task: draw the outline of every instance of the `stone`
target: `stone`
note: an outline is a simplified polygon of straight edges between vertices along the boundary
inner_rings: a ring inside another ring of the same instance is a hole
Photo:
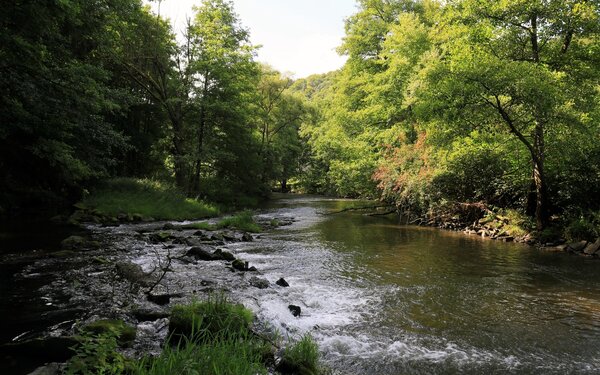
[[[585,248],[588,243],[587,241],[580,241],[578,242],[570,243],[568,246],[569,250],[575,252],[582,252]]]
[[[593,243],[588,243],[586,247],[585,247],[583,251],[585,254],[592,255],[596,253],[600,250],[600,238],[599,238]]]
[[[74,235],[64,239],[61,243],[61,247],[64,249],[71,249],[69,250],[81,248],[85,246],[87,241],[84,237],[75,235]]]
[[[299,317],[301,314],[301,307],[296,305],[288,305],[288,308],[294,317]]]
[[[192,256],[199,260],[210,261],[215,260],[215,258],[212,253],[211,253],[207,250],[205,248],[198,246],[197,246],[190,248],[186,253],[187,256]]]
[[[140,322],[145,321],[153,321],[164,318],[169,317],[170,313],[160,308],[153,309],[151,308],[139,308],[132,311],[132,315]]]
[[[251,272],[257,272],[257,268],[253,266],[252,266],[248,268],[248,271]]]
[[[254,238],[253,237],[250,233],[244,232],[242,235],[241,240],[244,242],[252,242]]]
[[[142,222],[144,219],[143,215],[135,213],[130,217],[132,217],[132,221],[137,223],[138,222]]]
[[[259,278],[255,276],[253,278],[252,276],[249,280],[250,285],[251,285],[260,289],[264,289],[268,288],[270,284],[268,280]]]
[[[160,232],[156,233],[153,233],[149,235],[149,240],[154,243],[160,243],[168,241],[168,240],[173,238],[173,237],[170,233],[166,232]]]
[[[283,287],[289,287],[289,285],[287,281],[283,278],[280,278],[280,279],[276,281],[276,284]]]
[[[143,286],[152,286],[153,282],[152,278],[144,272],[140,266],[136,264],[125,262],[119,262],[114,265],[118,274],[123,278],[133,283],[139,284]]]
[[[43,366],[39,367],[32,372],[27,375],[58,375],[63,374],[63,364],[58,363],[54,362],[55,363],[50,363]]]
[[[158,305],[166,305],[170,303],[171,296],[168,294],[148,294],[147,296],[147,300],[151,302],[155,303]]]
[[[217,259],[229,261],[233,261],[235,260],[235,256],[231,253],[226,251],[220,250],[222,249],[217,249],[212,254],[214,259]]]
[[[174,230],[176,228],[174,224],[170,223],[165,223],[162,227],[163,230]]]
[[[242,271],[246,271],[248,270],[246,262],[243,261],[239,259],[237,259],[232,262],[232,266],[235,270]]]

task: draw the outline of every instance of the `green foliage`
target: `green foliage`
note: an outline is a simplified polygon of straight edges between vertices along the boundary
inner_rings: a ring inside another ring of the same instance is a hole
[[[216,225],[217,228],[233,228],[244,231],[256,233],[261,231],[261,227],[253,220],[252,213],[251,211],[244,211],[236,215],[222,219]]]
[[[200,344],[194,341],[184,340],[176,348],[166,347],[159,357],[153,358],[144,358],[133,368],[132,373],[138,375],[169,375],[174,374],[191,375],[195,374],[218,375],[244,375],[267,374],[267,370],[263,362],[262,351],[265,345],[260,345],[246,338],[232,337],[214,342],[210,344]]]
[[[86,325],[81,328],[81,332],[85,335],[86,334],[96,336],[107,335],[114,336],[117,340],[118,344],[122,346],[129,345],[135,340],[136,334],[136,328],[128,325],[123,320],[116,320],[107,319],[95,321]]]
[[[215,216],[219,213],[218,208],[198,200],[187,198],[175,188],[168,184],[157,181],[126,178],[118,178],[106,181],[83,200],[85,206],[94,208],[104,215],[115,216],[120,213],[137,214],[157,219],[172,220],[198,219],[205,217]]]
[[[109,331],[101,334],[87,334],[81,337],[80,345],[74,348],[76,354],[67,363],[64,373],[68,375],[86,375],[90,374],[109,375],[116,375],[125,373],[127,366],[127,361],[121,354],[117,352],[118,344],[117,333]]]
[[[251,311],[247,309],[242,305],[229,303],[226,297],[221,294],[210,295],[205,301],[195,301],[187,305],[177,305],[173,307],[170,319],[169,327],[169,331],[173,339],[186,337],[194,341],[203,342],[209,342],[215,340],[226,340],[237,337],[243,332],[247,332],[253,322],[253,315]]]
[[[586,220],[585,218],[579,218],[572,221],[566,226],[564,230],[564,234],[565,238],[569,241],[577,241],[581,240],[594,241],[600,236],[600,227],[598,223],[594,223],[590,220]]]
[[[280,364],[278,365],[277,370],[284,374],[309,375],[316,375],[320,373],[319,368],[319,354],[318,347],[310,335],[304,335],[300,340],[288,346],[284,349]]]

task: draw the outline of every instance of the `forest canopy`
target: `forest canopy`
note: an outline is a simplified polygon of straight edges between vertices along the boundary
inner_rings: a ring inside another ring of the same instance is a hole
[[[346,34],[338,51],[349,59],[339,71],[295,79],[256,61],[256,50],[229,0],[200,0],[182,38],[177,38],[168,22],[137,0],[10,2],[0,16],[2,27],[0,50],[0,174],[0,209],[5,214],[28,208],[68,206],[104,179],[123,176],[157,179],[168,182],[190,197],[242,205],[275,189],[385,200],[399,210],[424,214],[456,202],[476,202],[516,210],[535,219],[532,225],[542,230],[558,216],[600,222],[600,3],[592,0],[450,0],[359,0],[357,12],[346,20]]]

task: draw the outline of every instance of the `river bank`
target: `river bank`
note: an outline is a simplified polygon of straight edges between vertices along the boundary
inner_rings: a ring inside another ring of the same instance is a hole
[[[282,288],[290,285],[282,278],[277,283],[266,280],[255,266],[226,250],[228,246],[260,240],[260,234],[238,229],[242,228],[256,232],[289,225],[295,220],[290,217],[257,217],[256,223],[248,213],[236,216],[226,216],[198,222],[144,222],[129,215],[122,215],[121,224],[109,219],[102,225],[98,217],[77,229],[77,233],[62,240],[58,247],[22,254],[3,254],[0,262],[4,269],[11,269],[18,282],[40,283],[35,296],[29,296],[43,301],[43,307],[26,311],[32,320],[3,310],[2,318],[8,329],[3,330],[0,350],[3,373],[26,374],[44,363],[52,363],[38,370],[58,374],[63,366],[56,363],[64,362],[74,354],[71,348],[77,345],[80,330],[100,322],[117,322],[133,329],[133,336],[120,351],[126,358],[137,358],[150,355],[159,356],[170,331],[171,307],[205,299],[215,293],[231,293],[233,289],[256,288]],[[276,367],[281,360],[285,342],[279,341],[278,347],[273,347],[271,366]],[[267,337],[274,334],[267,321],[257,321],[255,328]],[[71,218],[94,218],[89,211],[79,210]],[[290,304],[290,315],[301,315],[300,308]]]
[[[86,225],[85,239],[101,242],[58,259],[47,256],[61,249],[60,244],[29,254],[29,262],[15,254],[3,254],[13,262],[10,267],[0,262],[1,273],[6,276],[0,308],[6,341],[26,332],[19,340],[26,341],[41,335],[67,336],[74,325],[80,326],[96,319],[119,317],[138,329],[135,343],[125,351],[159,353],[161,341],[168,331],[167,317],[141,322],[131,312],[147,307],[168,312],[173,305],[185,304],[214,290],[225,290],[231,302],[246,305],[263,325],[258,332],[280,332],[281,337],[297,340],[309,333],[318,345],[323,363],[344,374],[373,375],[414,373],[445,374],[451,372],[468,374],[517,372],[546,374],[595,373],[600,369],[595,343],[600,339],[598,266],[594,259],[544,251],[515,242],[492,241],[487,238],[429,227],[400,224],[397,216],[367,216],[353,209],[371,203],[322,197],[283,195],[252,214],[257,223],[290,223],[252,235],[253,241],[225,240],[207,253],[211,256],[218,248],[255,267],[257,271],[232,271],[232,261],[196,259],[186,253],[200,241],[201,234],[237,232],[226,228],[215,230],[183,228],[193,222],[122,223],[117,226]],[[149,287],[131,282],[122,275],[139,267],[156,281],[170,251],[173,259],[161,283],[151,294],[170,294],[169,304],[160,306],[146,298]],[[290,305],[300,307],[300,317],[293,316]],[[253,277],[268,281],[267,288],[264,282],[250,282]],[[289,287],[276,284],[283,277]],[[33,356],[20,364],[31,365]],[[207,221],[216,226],[219,217]],[[118,268],[117,263],[134,265]]]

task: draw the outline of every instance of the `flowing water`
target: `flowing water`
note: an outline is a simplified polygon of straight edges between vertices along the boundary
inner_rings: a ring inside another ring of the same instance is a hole
[[[309,332],[318,342],[325,363],[344,374],[396,375],[403,374],[433,374],[530,373],[541,374],[600,373],[600,261],[565,254],[547,253],[519,244],[503,243],[430,228],[399,225],[397,217],[368,217],[357,211],[336,212],[345,208],[363,206],[369,202],[289,195],[279,197],[257,213],[263,219],[294,217],[294,224],[263,233],[255,242],[229,244],[223,247],[258,268],[258,276],[272,282],[268,289],[257,289],[247,282],[254,274],[227,271],[222,262],[174,261],[164,282],[185,296],[204,290],[205,286],[228,289],[234,300],[242,302],[283,335],[295,339]],[[15,303],[23,305],[17,311],[42,311],[53,303],[70,311],[87,302],[82,320],[108,312],[115,294],[108,271],[89,265],[90,254],[79,258],[19,263],[19,270],[5,263],[3,271],[15,272],[14,279],[6,275],[0,312],[10,323],[3,332],[3,341],[36,325],[15,315]],[[113,228],[89,227],[95,235],[111,245],[102,254],[114,260],[127,259],[149,271],[156,268],[157,256],[167,251],[165,246],[149,244],[138,232],[147,223]],[[155,344],[141,350],[160,350],[158,336],[147,323],[139,326]],[[172,245],[168,251],[175,255],[186,253],[187,245]],[[288,309],[289,304],[301,306],[302,314],[296,319]],[[282,276],[291,284],[287,289],[274,284]],[[88,288],[85,283],[83,275],[100,278]],[[98,301],[106,301],[104,307],[94,308]],[[116,304],[125,307],[126,300]],[[56,276],[68,273],[71,277]]]
[[[238,245],[237,253],[250,260],[272,281],[283,275],[291,287],[256,291],[244,301],[258,311],[259,315],[275,323],[281,331],[292,336],[310,332],[317,340],[327,362],[336,368],[352,374],[504,373],[509,372],[549,374],[582,373],[600,373],[600,261],[565,254],[545,253],[520,244],[503,243],[430,228],[397,225],[398,218],[367,217],[355,211],[324,215],[360,202],[304,197],[290,197],[276,202],[267,214],[284,214],[296,218],[296,223],[266,236],[261,242]],[[303,314],[295,319],[287,310],[287,304],[301,305]]]

